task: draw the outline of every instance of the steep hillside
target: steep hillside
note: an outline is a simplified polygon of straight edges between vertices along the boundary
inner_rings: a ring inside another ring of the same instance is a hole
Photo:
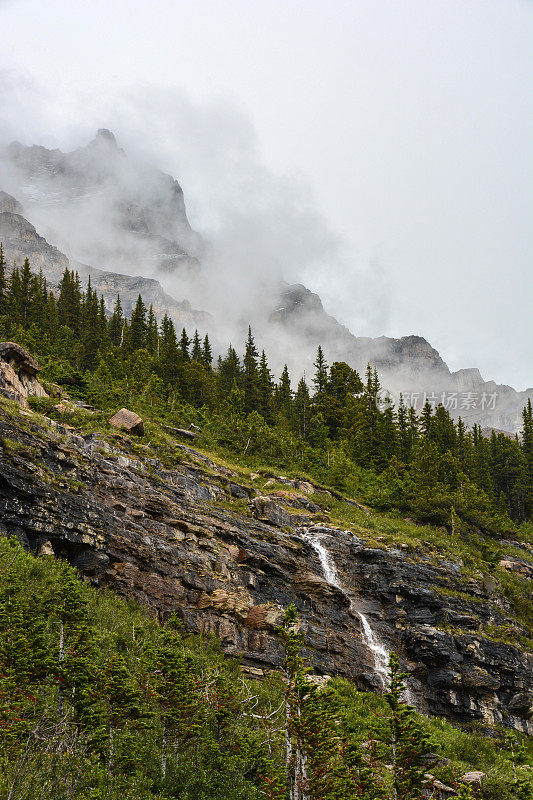
[[[145,441],[113,433],[101,415],[83,411],[69,416],[69,424],[52,422],[2,401],[0,425],[2,533],[14,535],[34,552],[48,552],[67,559],[95,584],[136,599],[163,619],[176,611],[190,631],[216,634],[225,652],[241,656],[251,676],[281,665],[282,656],[275,629],[286,606],[296,603],[308,652],[317,673],[347,676],[362,688],[380,688],[380,666],[374,643],[399,653],[409,671],[409,685],[419,709],[464,722],[477,721],[490,725],[501,722],[531,733],[531,679],[533,664],[526,618],[517,614],[515,598],[525,595],[533,567],[527,547],[516,542],[498,542],[496,564],[485,560],[493,547],[490,539],[466,538],[371,512],[310,481],[254,473],[179,443],[179,435],[147,420]],[[317,544],[326,549],[338,575],[337,587],[317,555]]]
[[[410,797],[470,797],[472,785],[477,796],[489,800],[516,800],[530,793],[528,741],[521,734],[497,732],[493,740],[417,714],[401,701],[402,679],[392,658],[391,671],[397,682],[383,695],[359,691],[342,677],[318,681],[307,673],[301,653],[302,636],[289,627],[296,611],[292,606],[285,614],[277,636],[285,655],[283,672],[272,671],[262,682],[243,675],[236,660],[225,658],[211,636],[186,634],[174,614],[162,625],[132,600],[121,600],[80,580],[74,568],[45,552],[36,558],[14,540],[0,537],[0,684],[3,701],[0,731],[0,791],[6,796],[38,800],[49,789],[56,800],[168,800],[172,798],[242,800],[287,800],[300,775],[301,763],[293,758],[287,742],[304,752],[307,793],[317,800],[389,800],[399,789]],[[289,722],[294,711],[303,725],[297,730]],[[389,733],[399,729],[392,748]]]

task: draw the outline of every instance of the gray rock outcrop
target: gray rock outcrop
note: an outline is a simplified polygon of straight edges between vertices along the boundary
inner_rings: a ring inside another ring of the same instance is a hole
[[[14,535],[37,554],[43,548],[71,561],[91,582],[135,599],[162,618],[177,611],[188,630],[216,634],[226,653],[240,656],[245,667],[257,676],[282,663],[282,652],[274,629],[284,608],[296,603],[309,658],[317,675],[342,674],[365,688],[373,684],[374,657],[365,643],[361,621],[352,606],[363,612],[382,642],[402,656],[420,709],[461,722],[503,723],[532,733],[532,654],[516,644],[493,640],[484,634],[484,626],[509,626],[510,605],[503,594],[487,593],[482,578],[463,577],[460,566],[443,560],[431,561],[423,551],[411,553],[369,545],[347,532],[322,523],[319,529],[349,596],[325,580],[315,549],[297,533],[295,523],[269,519],[264,493],[260,502],[261,520],[230,504],[236,474],[181,444],[180,468],[166,469],[157,459],[136,457],[92,434],[83,437],[67,426],[48,427],[33,420],[21,425],[13,413],[0,409],[0,441],[17,441],[17,453],[0,448],[0,533]],[[517,627],[517,640],[528,632]]]
[[[1,342],[0,347],[0,393],[8,399],[13,400],[25,408],[29,408],[28,396],[48,397],[48,395],[36,377],[40,369],[39,365],[33,357],[18,344],[11,342]]]

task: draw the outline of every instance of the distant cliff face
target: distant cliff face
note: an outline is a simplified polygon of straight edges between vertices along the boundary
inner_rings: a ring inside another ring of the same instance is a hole
[[[32,269],[37,272],[42,269],[48,281],[53,284],[58,283],[65,269],[69,267],[69,259],[56,248],[50,245],[22,215],[22,208],[20,204],[8,195],[2,193],[7,200],[2,200],[2,211],[0,215],[0,238],[2,242],[7,263],[9,268],[14,265],[21,266],[27,257],[30,261]],[[17,212],[4,211],[4,208],[17,208]]]
[[[100,268],[148,274],[159,269],[183,271],[188,274],[198,273],[199,265],[195,255],[200,246],[200,238],[190,227],[186,214],[182,188],[175,179],[145,164],[133,161],[118,147],[113,133],[101,128],[90,143],[69,153],[36,146],[27,147],[16,142],[11,144],[4,154],[7,164],[8,181],[13,185],[29,216],[48,239],[67,252],[68,256]]]
[[[478,369],[464,369],[452,373],[440,355],[423,337],[411,335],[399,338],[381,337],[373,338],[356,336],[325,311],[319,297],[302,285],[286,285],[281,289],[271,316],[271,323],[295,342],[295,350],[300,360],[304,354],[309,364],[313,362],[317,343],[322,345],[330,363],[335,360],[345,361],[355,367],[363,376],[368,362],[377,369],[382,386],[391,392],[393,400],[397,403],[401,392],[405,403],[414,405],[417,412],[421,410],[426,396],[434,406],[441,401],[455,418],[461,417],[467,425],[479,424],[483,427],[518,432],[522,426],[521,412],[529,397],[533,400],[533,388],[519,393],[511,387],[484,380]],[[290,362],[290,351],[287,356]]]

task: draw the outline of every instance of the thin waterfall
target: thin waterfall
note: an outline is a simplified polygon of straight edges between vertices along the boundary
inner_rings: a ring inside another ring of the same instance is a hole
[[[390,653],[374,634],[370,622],[364,614],[356,608],[356,599],[351,599],[350,606],[351,614],[359,618],[362,624],[364,642],[372,654],[374,662],[374,669],[384,690],[388,688],[388,665]],[[325,579],[330,584],[346,594],[345,590],[338,576],[334,562],[328,550],[322,542],[319,535],[304,529],[299,535],[313,547],[319,559]],[[412,703],[410,690],[405,690],[408,701]]]

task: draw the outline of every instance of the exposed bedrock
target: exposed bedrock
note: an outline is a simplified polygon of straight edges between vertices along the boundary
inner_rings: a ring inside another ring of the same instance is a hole
[[[8,416],[0,409],[0,441],[17,443],[0,449],[0,531],[15,536],[35,552],[67,558],[89,581],[139,601],[162,618],[174,611],[181,616],[188,630],[216,634],[226,653],[237,655],[253,675],[281,664],[281,653],[275,630],[285,606],[296,603],[309,655],[318,674],[343,674],[364,687],[373,685],[373,658],[365,644],[361,624],[353,606],[364,613],[388,649],[396,649],[411,672],[411,685],[421,709],[460,721],[506,722],[522,730],[533,730],[530,720],[532,656],[519,647],[488,639],[483,633],[484,625],[506,623],[509,609],[504,598],[485,589],[483,581],[463,578],[460,564],[442,561],[437,566],[419,554],[370,547],[350,533],[325,526],[321,531],[346,592],[326,582],[316,552],[298,532],[291,505],[285,505],[283,514],[276,512],[275,503],[282,505],[283,497],[253,497],[253,489],[239,486],[237,475],[186,448],[180,469],[167,470],[156,460],[125,454],[123,437],[121,450],[92,435],[82,437],[66,426],[40,426],[30,416]],[[235,510],[226,510],[234,496]]]

